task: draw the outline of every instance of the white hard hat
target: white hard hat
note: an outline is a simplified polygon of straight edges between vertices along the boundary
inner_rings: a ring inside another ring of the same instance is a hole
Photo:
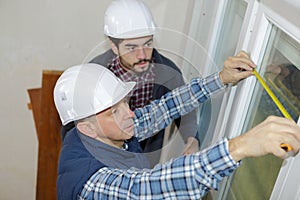
[[[120,101],[132,90],[135,85],[135,82],[124,82],[117,78],[109,69],[97,64],[89,63],[68,68],[60,77],[57,81],[54,90],[54,101],[63,125],[65,125],[70,122],[82,119],[98,113],[114,105]]]
[[[110,4],[105,13],[104,22],[104,32],[106,35],[114,38],[123,39],[135,38],[140,37],[152,35],[155,33],[155,24],[151,12],[147,6],[143,2],[139,0],[115,0]]]

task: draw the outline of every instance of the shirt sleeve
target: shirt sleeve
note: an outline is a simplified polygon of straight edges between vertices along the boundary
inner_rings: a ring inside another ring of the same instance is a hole
[[[228,139],[222,139],[221,141],[212,147],[198,153],[177,158],[165,164],[157,164],[154,169],[144,169],[142,170],[134,168],[126,170],[107,168],[103,168],[99,170],[87,181],[82,190],[79,199],[199,199],[206,194],[207,191],[211,189],[218,189],[218,184],[225,176],[229,176],[240,164],[236,163],[229,154],[228,149]]]
[[[215,73],[205,78],[198,78],[192,79],[190,83],[186,85],[179,87],[164,95],[159,99],[155,100],[145,107],[141,108],[135,110],[135,116],[134,120],[135,126],[135,135],[140,141],[151,136],[155,133],[165,128],[175,119],[188,113],[192,111],[200,105],[198,104],[205,102],[212,95],[224,89],[226,86],[222,84],[222,83],[219,77],[219,73]]]

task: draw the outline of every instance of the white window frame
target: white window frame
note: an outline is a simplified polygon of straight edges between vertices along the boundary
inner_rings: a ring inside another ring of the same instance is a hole
[[[260,70],[261,56],[265,50],[266,46],[266,42],[265,38],[270,34],[270,24],[273,24],[282,30],[295,40],[300,42],[300,21],[298,18],[300,10],[300,2],[285,0],[262,0],[260,1],[248,1],[250,10],[248,14],[249,18],[246,18],[244,22],[244,27],[238,44],[237,51],[241,49],[245,50],[251,54],[251,59],[258,64],[257,70]],[[223,135],[231,138],[241,134],[247,114],[256,81],[256,77],[251,77],[240,83],[238,87],[233,88],[230,93],[228,99],[224,104],[226,108],[224,112],[220,114],[221,123],[217,127],[215,136],[218,138]],[[299,198],[300,188],[299,176],[294,175],[296,171],[300,166],[300,157],[299,155],[293,159],[286,160],[285,164],[280,171],[272,193],[271,200],[283,199],[295,199]],[[226,192],[225,190],[219,193],[218,199],[222,199],[222,197]],[[217,135],[217,131],[222,134]],[[221,130],[225,131],[223,134]]]
[[[300,196],[300,175],[299,171],[300,163],[300,157],[299,155],[295,157],[291,157],[284,161],[279,173],[275,184],[271,195],[270,200],[283,200],[287,199],[294,200],[299,200]],[[297,124],[300,126],[300,116]]]

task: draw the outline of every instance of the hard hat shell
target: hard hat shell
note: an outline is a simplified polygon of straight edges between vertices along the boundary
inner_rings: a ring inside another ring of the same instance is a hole
[[[127,39],[140,37],[152,35],[155,33],[155,24],[151,12],[147,6],[140,0],[114,0],[108,7],[105,13],[104,20],[104,33],[108,36],[120,39]]]
[[[71,67],[64,71],[57,81],[54,90],[54,99],[55,105],[63,125],[65,125],[70,122],[82,119],[98,113],[114,105],[123,99],[127,95],[128,95],[135,85],[135,82],[124,82],[117,78],[109,69],[97,64],[89,63]]]

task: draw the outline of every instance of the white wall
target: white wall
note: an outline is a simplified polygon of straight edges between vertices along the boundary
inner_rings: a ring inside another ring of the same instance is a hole
[[[54,69],[61,70],[73,65],[80,64],[91,50],[104,39],[102,32],[103,20],[103,13],[110,0],[104,0],[66,0],[62,1],[56,0],[0,0],[0,91],[1,95],[0,114],[1,133],[0,138],[0,199],[6,200],[23,199],[35,199],[35,193],[37,158],[37,140],[32,113],[27,107],[29,100],[27,89],[41,87],[41,75],[43,69]],[[145,0],[153,12],[156,21],[159,26],[166,27],[185,33],[188,31],[188,20],[190,12],[186,11],[193,5],[193,1],[171,0]]]

